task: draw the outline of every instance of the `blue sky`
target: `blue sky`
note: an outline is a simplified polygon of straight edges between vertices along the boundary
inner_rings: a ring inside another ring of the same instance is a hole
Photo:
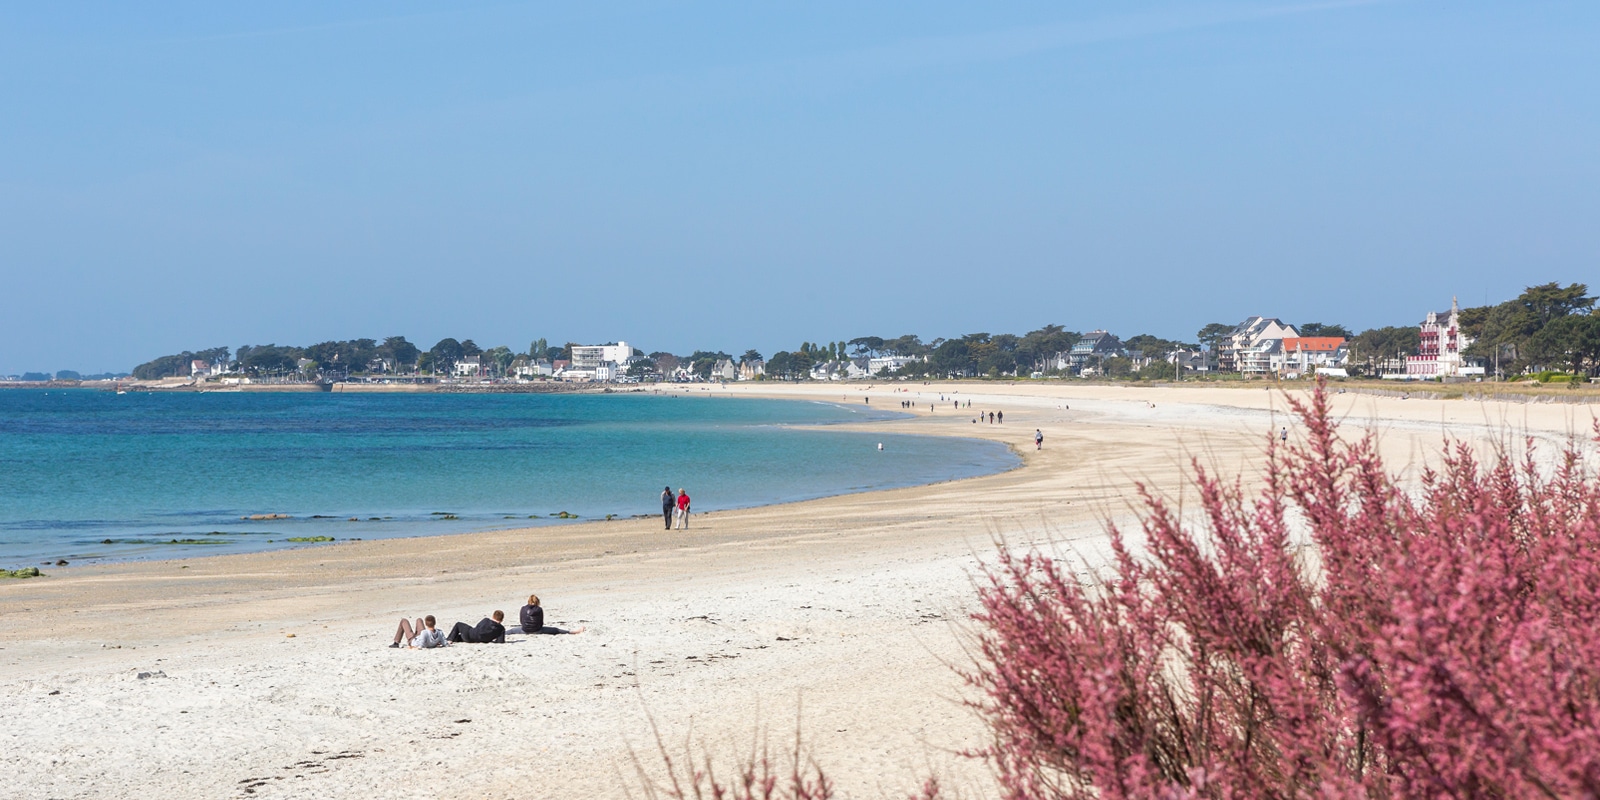
[[[5,4],[0,20],[0,370],[117,370],[180,349],[405,335],[425,348],[444,335],[524,349],[530,340],[631,341],[650,350],[790,350],[804,340],[1026,331],[1048,323],[1190,339],[1201,325],[1259,314],[1361,327],[1415,323],[1430,308],[1505,300],[1533,282],[1600,282],[1600,10],[1594,2],[863,3],[414,3]]]

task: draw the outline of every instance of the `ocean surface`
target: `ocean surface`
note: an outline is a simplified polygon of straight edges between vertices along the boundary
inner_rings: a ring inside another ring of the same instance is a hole
[[[289,539],[366,539],[539,526],[658,513],[662,487],[687,488],[696,511],[737,508],[988,474],[1013,467],[1018,458],[1001,444],[976,440],[873,434],[828,429],[831,424],[897,416],[898,412],[844,404],[663,394],[364,395],[360,394],[136,393],[55,389],[0,391],[0,566],[15,567],[56,561],[129,560],[321,545]],[[240,519],[254,515],[289,515],[287,519]]]

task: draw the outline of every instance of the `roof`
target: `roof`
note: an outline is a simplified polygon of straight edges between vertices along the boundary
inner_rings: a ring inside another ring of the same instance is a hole
[[[1282,340],[1283,352],[1334,352],[1344,345],[1346,340],[1342,337],[1287,337]]]

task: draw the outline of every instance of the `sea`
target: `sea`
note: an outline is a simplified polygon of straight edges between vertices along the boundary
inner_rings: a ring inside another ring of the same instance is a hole
[[[840,423],[900,417],[900,413],[859,404],[701,396],[698,392],[590,394],[411,394],[116,392],[85,389],[0,389],[0,566],[171,558],[316,546],[338,541],[532,527],[531,535],[550,535],[562,524],[659,514],[662,488],[687,488],[695,511],[731,509],[944,481],[1004,471],[1019,463],[1016,455],[999,443],[959,438],[880,434],[838,429]]]

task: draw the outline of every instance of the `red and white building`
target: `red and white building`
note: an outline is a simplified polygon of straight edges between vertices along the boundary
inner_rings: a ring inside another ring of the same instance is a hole
[[[1463,333],[1459,323],[1459,307],[1454,298],[1449,312],[1429,312],[1420,326],[1420,342],[1417,354],[1406,357],[1406,377],[1416,379],[1447,377],[1481,376],[1485,372],[1481,366],[1471,365],[1462,352],[1475,341]]]
[[[1281,373],[1293,372],[1303,375],[1335,368],[1343,368],[1349,359],[1346,339],[1342,337],[1283,337],[1278,351],[1272,355],[1274,371]]]

